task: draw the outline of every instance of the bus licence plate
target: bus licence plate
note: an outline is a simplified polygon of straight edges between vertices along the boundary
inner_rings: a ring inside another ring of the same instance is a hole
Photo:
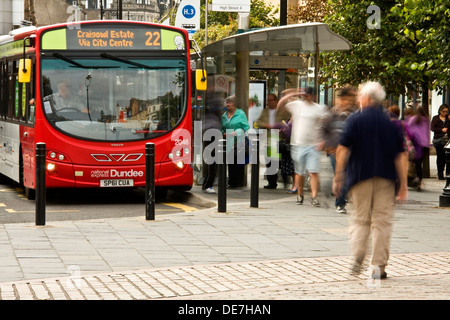
[[[100,180],[100,187],[130,187],[134,186],[134,180],[132,179],[109,179],[107,180]]]

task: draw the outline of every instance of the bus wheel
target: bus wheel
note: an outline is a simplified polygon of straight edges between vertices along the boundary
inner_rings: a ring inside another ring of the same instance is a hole
[[[0,184],[7,184],[11,182],[9,178],[2,174],[0,174]]]
[[[24,187],[25,196],[26,196],[28,200],[35,200],[36,196],[36,192],[35,189],[27,188],[29,187]]]

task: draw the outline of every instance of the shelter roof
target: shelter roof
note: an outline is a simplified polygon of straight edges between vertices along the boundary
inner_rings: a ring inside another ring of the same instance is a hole
[[[316,43],[320,52],[331,51],[350,50],[352,46],[348,40],[330,30],[329,26],[324,23],[303,23],[283,26],[266,28],[237,34],[210,44],[204,47],[202,51],[208,56],[233,54],[239,51],[247,51],[251,52],[258,51],[265,54],[281,56],[295,54],[311,54],[316,52]]]

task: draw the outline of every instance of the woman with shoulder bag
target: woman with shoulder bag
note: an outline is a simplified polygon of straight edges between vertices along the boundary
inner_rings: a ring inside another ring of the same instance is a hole
[[[449,108],[447,104],[444,104],[439,107],[438,114],[432,118],[430,129],[434,133],[433,140],[433,144],[436,151],[437,158],[436,162],[439,180],[444,180],[444,171],[446,159],[445,158],[445,152],[444,147],[448,141],[448,129],[449,123],[448,118]]]

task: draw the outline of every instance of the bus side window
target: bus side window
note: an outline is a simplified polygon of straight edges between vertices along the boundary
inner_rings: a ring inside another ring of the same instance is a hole
[[[6,115],[8,119],[12,119],[14,117],[15,101],[16,86],[16,82],[17,72],[15,76],[14,73],[14,62],[12,61],[8,61],[8,70],[7,74],[8,80],[8,110],[7,115]]]

